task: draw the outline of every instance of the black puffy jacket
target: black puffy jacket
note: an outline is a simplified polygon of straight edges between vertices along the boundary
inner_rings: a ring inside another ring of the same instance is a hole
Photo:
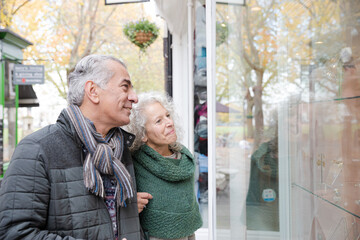
[[[97,240],[114,239],[112,224],[108,210],[103,199],[92,194],[85,188],[83,181],[83,161],[84,157],[80,140],[77,136],[75,130],[69,120],[67,114],[63,111],[60,115],[56,124],[50,125],[24,138],[16,148],[0,188],[0,239],[4,240],[25,239],[92,239]],[[131,202],[127,202],[127,206],[118,210],[118,219],[119,239],[136,240],[142,239],[140,232],[140,226],[135,195]],[[128,147],[125,147],[122,160],[134,179],[133,165]],[[124,131],[125,141],[130,145],[129,134]]]

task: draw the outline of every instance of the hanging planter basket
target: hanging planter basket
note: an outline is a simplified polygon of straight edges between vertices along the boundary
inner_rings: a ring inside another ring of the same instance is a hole
[[[154,36],[153,33],[149,32],[137,32],[135,36],[135,40],[140,44],[143,44],[149,42],[153,37]]]
[[[149,21],[145,19],[141,19],[141,20],[134,22],[130,22],[126,24],[123,30],[124,33],[127,38],[134,44],[139,47],[141,51],[145,52],[146,48],[150,46],[157,38],[159,34],[159,29],[156,25],[156,24]]]

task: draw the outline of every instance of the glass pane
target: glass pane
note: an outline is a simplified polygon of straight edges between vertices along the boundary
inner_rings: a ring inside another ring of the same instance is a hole
[[[298,26],[299,31],[304,33],[303,38],[308,42],[308,46],[303,48],[307,55],[299,54],[299,59],[302,63],[299,69],[305,84],[302,93],[297,100],[290,101],[289,120],[297,123],[289,125],[289,153],[291,165],[291,203],[293,207],[291,212],[292,222],[292,237],[302,239],[360,239],[360,155],[359,126],[360,88],[360,1],[341,1],[313,1],[306,4],[293,3],[293,7],[306,9],[303,14],[298,16],[299,21],[304,23]],[[323,7],[326,2],[326,8]]]
[[[244,223],[245,219],[243,214],[246,199],[244,197],[247,193],[247,180],[245,177],[249,164],[248,160],[251,153],[252,143],[252,139],[247,138],[246,125],[246,116],[245,111],[247,103],[245,99],[246,91],[246,79],[242,65],[241,53],[239,37],[241,33],[241,29],[238,25],[242,22],[239,14],[243,6],[238,4],[234,5],[220,4],[216,4],[216,127],[215,131],[216,135],[216,213],[217,239],[242,239],[246,229]]]
[[[203,227],[208,227],[208,152],[208,144],[207,107],[207,100],[206,55],[206,14],[205,5],[199,1],[196,1],[195,10],[195,29],[194,36],[195,36],[194,51],[194,96],[194,156],[198,163],[199,167],[197,185],[197,193],[201,212],[203,220]]]
[[[216,239],[339,239],[360,239],[360,124],[360,2],[355,0],[311,0],[307,1],[281,0],[268,1],[248,0],[244,5],[233,1],[221,1],[216,4],[216,127]],[[204,71],[201,78],[195,79],[195,90],[197,80],[207,78]]]
[[[278,138],[277,105],[286,95],[284,89],[276,87],[280,80],[277,76],[277,67],[275,59],[277,49],[276,42],[277,35],[273,32],[277,21],[276,14],[276,7],[268,1],[246,1],[246,5],[240,4],[216,4],[216,143],[216,177],[217,195],[216,199],[217,213],[217,239],[262,239],[270,237],[279,238],[279,202],[278,159]]]

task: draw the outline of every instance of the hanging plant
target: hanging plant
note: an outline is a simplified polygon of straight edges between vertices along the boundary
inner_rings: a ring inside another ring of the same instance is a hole
[[[130,22],[125,25],[123,31],[126,37],[134,44],[139,47],[141,51],[145,52],[146,48],[150,46],[157,38],[159,34],[159,29],[156,25],[156,24],[145,19],[141,19],[141,20],[134,22]]]
[[[227,23],[225,22],[221,22],[217,21],[216,24],[216,46],[218,46],[225,42],[227,40],[229,33],[229,28]]]

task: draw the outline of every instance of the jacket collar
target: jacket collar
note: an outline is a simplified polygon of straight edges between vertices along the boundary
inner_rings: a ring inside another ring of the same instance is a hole
[[[82,146],[82,143],[80,139],[77,134],[75,129],[69,118],[68,114],[66,113],[65,109],[63,109],[58,118],[57,121],[61,128],[63,128],[67,135],[71,136],[75,141],[78,145]],[[135,139],[135,135],[132,134],[124,130],[120,127],[119,128],[122,132],[123,133],[125,146],[130,147],[133,143]]]
[[[127,147],[131,147],[131,146],[133,143],[135,139],[135,135],[132,134],[124,130],[120,127],[119,127],[123,134],[124,138],[125,144]]]

